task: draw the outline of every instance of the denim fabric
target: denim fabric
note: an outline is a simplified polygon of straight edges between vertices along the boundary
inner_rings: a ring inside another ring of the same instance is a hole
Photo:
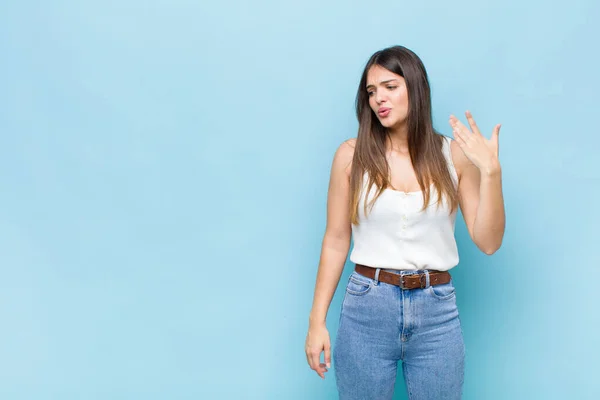
[[[342,306],[338,331],[332,352],[337,388],[341,400],[377,400],[392,399],[397,371],[398,361],[402,361],[402,370],[410,400],[450,400],[461,399],[464,376],[465,349],[453,282],[434,286],[429,285],[429,270],[419,271],[393,271],[403,275],[427,271],[426,288],[408,290],[363,276],[353,271],[348,280]]]

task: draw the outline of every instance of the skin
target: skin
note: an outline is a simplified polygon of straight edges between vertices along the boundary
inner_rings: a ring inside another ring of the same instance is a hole
[[[470,236],[479,249],[486,254],[491,255],[500,248],[505,228],[505,216],[501,180],[501,170],[498,158],[498,140],[500,125],[496,125],[489,140],[480,133],[471,113],[467,111],[466,116],[470,129],[451,114],[448,121],[456,139],[451,142],[452,159],[459,178],[459,204]],[[335,154],[331,169],[327,203],[327,218],[315,288],[313,304],[309,319],[309,327],[305,345],[305,353],[310,366],[323,380],[331,362],[331,344],[325,321],[328,309],[340,279],[350,246],[351,230],[349,203],[350,197],[350,172],[356,139],[350,139],[341,144]],[[374,66],[368,71],[366,88],[369,94],[369,105],[381,122],[390,132],[386,155],[391,171],[391,183],[394,189],[407,192],[420,190],[408,151],[407,119],[409,102],[407,87],[404,78],[379,66]],[[383,107],[390,108],[390,113],[384,117],[376,113]],[[324,353],[325,362],[321,363],[321,353]]]

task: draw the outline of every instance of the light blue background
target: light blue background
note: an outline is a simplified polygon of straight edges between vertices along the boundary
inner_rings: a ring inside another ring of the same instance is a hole
[[[598,48],[600,7],[595,0],[579,0],[550,4],[543,1],[427,1],[374,3],[339,1],[92,1],[2,1],[0,10],[0,399],[337,399],[333,370],[323,382],[307,365],[303,348],[325,221],[325,206],[330,164],[338,144],[356,134],[353,100],[364,63],[375,50],[403,43],[421,56],[430,74],[436,128],[448,136],[447,116],[470,109],[488,137],[494,124],[501,123],[500,149],[507,217],[503,248],[488,258],[470,242],[460,214],[455,228],[462,262],[453,272],[467,348],[465,399],[600,399],[598,327],[598,243],[600,176],[598,169]],[[343,290],[338,290],[330,308],[328,327],[334,341]],[[404,384],[399,378],[396,399],[404,399]],[[352,266],[348,263],[340,285],[344,284]]]

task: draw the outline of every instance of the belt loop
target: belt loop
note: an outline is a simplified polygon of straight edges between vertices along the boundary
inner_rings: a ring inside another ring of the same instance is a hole
[[[380,270],[381,270],[380,268],[376,268],[374,279],[374,284],[377,285],[379,284],[379,278]]]
[[[430,285],[430,279],[429,270],[425,270],[425,288],[429,287]]]

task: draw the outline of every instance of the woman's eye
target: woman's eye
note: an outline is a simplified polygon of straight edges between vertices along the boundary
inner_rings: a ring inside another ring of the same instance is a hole
[[[392,90],[397,88],[397,86],[387,86],[388,89]]]
[[[373,92],[367,92],[369,97],[372,96]]]

